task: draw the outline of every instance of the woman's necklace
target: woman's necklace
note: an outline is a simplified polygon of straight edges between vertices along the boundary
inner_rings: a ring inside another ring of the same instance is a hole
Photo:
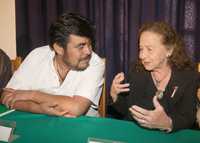
[[[156,80],[156,79],[153,73],[151,73],[152,77],[152,78],[157,89],[156,93],[154,94],[156,95],[158,99],[162,99],[164,94],[165,89],[171,76],[171,69],[168,73],[163,76],[160,80]]]
[[[157,89],[161,89],[159,90],[165,89],[165,87],[167,84],[170,78],[171,74],[171,70],[168,72],[163,76],[159,79],[158,80],[155,76],[155,74],[151,73],[152,77],[152,78]]]
[[[157,90],[155,94],[155,97],[156,95],[158,99],[162,99],[164,94],[164,91],[160,90]]]

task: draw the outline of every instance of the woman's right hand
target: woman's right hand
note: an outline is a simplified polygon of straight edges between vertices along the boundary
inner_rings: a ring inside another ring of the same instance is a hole
[[[119,73],[114,77],[114,78],[112,82],[110,93],[111,96],[114,103],[117,99],[118,95],[118,94],[124,92],[128,92],[130,90],[129,87],[129,83],[121,83],[124,81],[125,77],[123,72]]]

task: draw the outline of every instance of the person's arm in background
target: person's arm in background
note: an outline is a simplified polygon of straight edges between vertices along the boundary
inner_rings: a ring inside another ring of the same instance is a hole
[[[199,70],[198,73],[199,71],[198,76],[198,93],[197,91],[198,102],[197,105],[198,103],[197,108],[197,115],[196,115],[198,127],[200,128],[200,64],[199,66]]]
[[[7,54],[2,50],[0,48],[0,93],[2,92],[2,88],[4,88],[10,79],[12,75],[12,68],[11,61]]]

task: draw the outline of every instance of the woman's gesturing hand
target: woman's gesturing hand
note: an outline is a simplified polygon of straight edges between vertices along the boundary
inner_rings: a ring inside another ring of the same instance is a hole
[[[119,73],[114,77],[111,87],[110,94],[113,100],[114,103],[117,99],[117,95],[120,93],[124,92],[128,92],[130,90],[129,87],[129,83],[121,83],[124,81],[125,77],[123,72],[120,73]]]

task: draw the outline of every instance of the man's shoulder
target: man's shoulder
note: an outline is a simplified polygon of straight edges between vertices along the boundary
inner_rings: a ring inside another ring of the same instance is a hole
[[[46,46],[44,46],[36,48],[31,51],[26,58],[26,59],[30,59],[34,58],[35,60],[35,58],[38,59],[39,59],[47,55],[49,55],[53,52],[48,45]]]
[[[99,56],[94,52],[92,52],[92,56],[90,62],[90,66],[95,66],[99,65],[104,66],[105,64],[105,58],[102,58]]]
[[[41,62],[45,61],[49,61],[47,60],[53,56],[50,56],[54,54],[53,53],[51,49],[50,50],[49,46],[44,46],[36,48],[30,52],[23,62],[22,65],[29,65],[34,66],[34,65],[36,66],[37,64],[41,64]]]
[[[42,54],[47,53],[52,51],[49,46],[50,45],[44,45],[46,46],[38,47],[36,48],[31,51],[30,53],[35,54]]]

